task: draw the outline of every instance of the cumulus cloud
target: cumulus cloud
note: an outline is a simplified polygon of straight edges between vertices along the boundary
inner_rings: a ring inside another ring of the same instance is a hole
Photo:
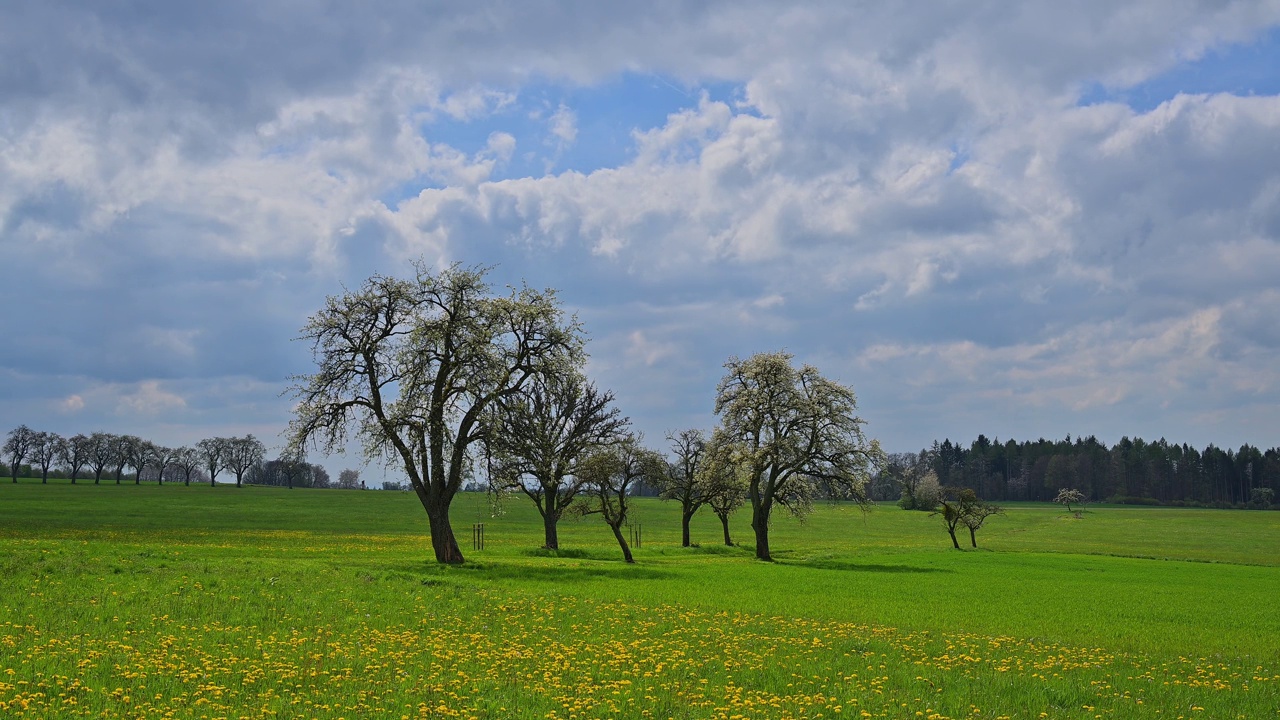
[[[229,4],[219,11],[179,4],[140,10],[56,3],[4,14],[6,70],[0,70],[0,266],[50,291],[0,319],[0,385],[35,379],[49,394],[4,409],[11,424],[35,420],[7,413],[111,407],[130,415],[226,426],[238,414],[255,427],[287,420],[287,404],[275,397],[288,374],[306,370],[306,351],[287,340],[327,295],[374,272],[402,272],[409,257],[497,264],[496,279],[557,287],[594,333],[592,369],[650,417],[650,436],[677,422],[709,422],[710,394],[725,356],[785,347],[860,386],[869,418],[881,417],[890,443],[907,446],[986,423],[1077,432],[1121,418],[1146,435],[1219,432],[1265,444],[1254,429],[1280,393],[1267,353],[1276,347],[1274,278],[1280,266],[1280,98],[1177,93],[1145,112],[1118,102],[1080,103],[1087,88],[1128,89],[1230,43],[1252,42],[1280,23],[1280,6],[1268,1],[1098,3],[1037,2],[998,7],[946,1],[930,10],[816,1],[782,7],[768,2],[667,3],[659,7],[500,2],[332,11],[328,18],[298,16],[283,6]],[[592,88],[625,72],[648,73],[692,90],[661,122],[625,128],[623,160],[579,171],[555,169],[567,153],[593,152]],[[547,153],[536,178],[511,168],[538,147]]]
[[[151,380],[140,383],[137,388],[126,394],[121,395],[117,407],[117,413],[123,415],[139,414],[146,415],[154,415],[167,411],[184,408],[187,404],[185,399],[178,395],[163,389],[158,381]]]

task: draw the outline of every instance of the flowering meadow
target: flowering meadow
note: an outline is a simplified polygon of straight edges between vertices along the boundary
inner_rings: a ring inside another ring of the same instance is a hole
[[[245,491],[250,500],[218,498],[223,489],[143,488],[145,499],[109,489],[79,498],[52,486],[42,491],[63,493],[61,514],[36,491],[0,489],[0,598],[0,718],[286,718],[1253,718],[1280,717],[1280,662],[1276,614],[1280,569],[1267,554],[1280,545],[1266,513],[1201,513],[1200,522],[1232,523],[1261,534],[1257,564],[1215,561],[1214,530],[1187,560],[1026,551],[1027,534],[1054,537],[1063,521],[1049,509],[1014,508],[1005,532],[992,527],[988,550],[956,552],[928,516],[886,508],[864,517],[825,507],[807,524],[779,528],[792,551],[779,564],[758,563],[737,547],[678,548],[668,535],[677,511],[655,501],[642,507],[650,536],[638,551],[636,567],[621,564],[606,529],[587,522],[569,524],[562,553],[537,552],[538,523],[518,509],[493,519],[479,498],[461,512],[485,518],[490,544],[461,567],[436,567],[426,538],[412,530],[412,498],[396,493]],[[1127,514],[1138,524],[1151,509],[1101,508],[1096,515]],[[1097,534],[1087,518],[1072,531]],[[80,503],[96,503],[97,512],[72,512]]]

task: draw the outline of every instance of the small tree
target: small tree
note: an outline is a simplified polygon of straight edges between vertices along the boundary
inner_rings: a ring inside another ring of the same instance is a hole
[[[230,439],[218,437],[204,439],[198,442],[196,448],[199,454],[203,467],[208,473],[210,480],[211,487],[216,486],[216,477],[219,471],[226,468]]]
[[[909,453],[890,455],[886,471],[901,494],[897,504],[903,509],[933,511],[936,507],[941,494],[941,488],[936,473],[932,468],[933,454],[925,449],[918,453]]]
[[[1054,502],[1065,506],[1070,513],[1072,510],[1071,504],[1075,504],[1082,507],[1087,503],[1086,496],[1081,491],[1074,489],[1066,488],[1062,488],[1054,500]]]
[[[622,551],[626,563],[634,563],[632,552],[621,529],[627,523],[630,507],[629,496],[639,483],[649,480],[655,480],[667,471],[665,460],[657,453],[642,446],[640,434],[627,437],[611,446],[595,451],[581,462],[577,473],[584,483],[591,501],[583,506],[583,514],[600,514],[611,530]]]
[[[534,378],[522,391],[495,404],[489,422],[494,428],[488,441],[494,467],[490,481],[496,489],[521,492],[534,502],[544,522],[544,548],[558,549],[558,523],[580,493],[586,489],[586,481],[577,470],[578,463],[592,451],[618,442],[628,422],[613,405],[613,392],[600,390],[580,373],[572,372]]]
[[[171,456],[172,464],[182,472],[185,486],[189,486],[193,475],[197,469],[201,466],[203,459],[199,451],[195,448],[184,446],[174,450]]]
[[[262,442],[250,434],[242,438],[230,438],[227,444],[225,457],[226,467],[236,475],[236,487],[242,487],[244,476],[253,466],[264,459],[266,449]]]
[[[994,515],[1005,513],[1003,508],[982,500],[975,499],[965,510],[961,517],[961,524],[968,528],[970,535],[972,547],[976,548],[976,531],[980,529],[988,518]]]
[[[337,488],[342,489],[359,489],[360,485],[360,474],[358,470],[350,469],[345,469],[340,472],[337,484]]]
[[[967,511],[967,506],[976,500],[976,496],[973,490],[966,488],[959,490],[955,497],[944,497],[940,502],[940,508],[932,514],[942,518],[955,550],[960,548],[956,535],[956,529],[961,523]]]
[[[31,444],[30,451],[33,462],[39,466],[41,470],[42,484],[47,484],[48,472],[60,455],[60,449],[64,439],[58,433],[42,432],[36,432]]]
[[[158,484],[163,485],[164,479],[164,474],[173,459],[175,450],[166,446],[153,443],[149,443],[150,459],[150,464],[156,468],[156,476]]]
[[[688,429],[668,434],[667,438],[671,443],[673,457],[667,472],[659,477],[660,496],[664,499],[677,500],[681,505],[682,547],[691,546],[690,526],[692,518],[701,507],[709,501],[708,486],[704,481],[700,471],[706,447],[706,440],[702,431],[695,429]]]
[[[922,474],[915,488],[911,509],[931,512],[937,508],[939,503],[943,499],[944,491],[934,470],[930,469]]]
[[[83,434],[78,434],[70,438],[64,439],[60,442],[58,450],[58,462],[69,471],[71,484],[75,485],[80,471],[91,461],[92,447],[92,441],[90,437]]]
[[[1259,508],[1266,509],[1270,507],[1274,501],[1275,492],[1272,488],[1266,487],[1254,487],[1251,493],[1251,501],[1253,505]]]
[[[117,460],[122,466],[129,466],[135,470],[135,484],[140,484],[143,469],[151,459],[151,451],[148,443],[137,436],[127,435],[122,437],[117,451],[121,453]],[[119,468],[116,475],[119,481]]]
[[[93,471],[95,485],[100,483],[101,476],[104,470],[112,464],[115,454],[115,436],[104,432],[93,432],[90,437],[90,453],[88,464]]]
[[[704,459],[698,470],[698,482],[705,490],[708,504],[722,524],[724,545],[733,546],[730,532],[729,519],[733,512],[745,504],[749,483],[741,467],[732,461],[732,445],[722,433],[716,432],[708,444]]]

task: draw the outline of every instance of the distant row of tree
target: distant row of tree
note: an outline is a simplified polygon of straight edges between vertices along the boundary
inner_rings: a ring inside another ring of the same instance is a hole
[[[1109,447],[1092,436],[1074,439],[998,442],[981,435],[967,447],[947,440],[915,453],[893,454],[872,485],[872,496],[883,501],[912,495],[911,483],[915,480],[925,481],[925,470],[931,472],[942,487],[971,487],[981,497],[997,500],[1052,501],[1063,487],[1079,489],[1089,501],[1220,507],[1247,507],[1280,492],[1280,447],[1263,451],[1247,444],[1234,451],[1210,444],[1201,451],[1186,444],[1172,444],[1163,439],[1153,442],[1126,437]]]
[[[192,446],[168,447],[136,436],[96,432],[65,437],[53,432],[37,431],[23,425],[10,431],[0,452],[4,459],[0,469],[17,484],[19,475],[40,477],[43,484],[51,477],[68,478],[73,485],[82,480],[100,484],[104,476],[118,484],[127,479],[137,484],[144,482],[215,483],[219,473],[230,472],[239,488],[244,483],[281,486],[354,488],[361,487],[358,470],[343,470],[336,485],[322,466],[307,463],[300,458],[285,456],[275,460],[266,460],[266,446],[254,436],[205,438]]]

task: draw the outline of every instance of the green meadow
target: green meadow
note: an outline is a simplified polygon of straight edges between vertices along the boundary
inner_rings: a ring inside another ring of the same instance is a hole
[[[978,533],[978,549],[953,550],[940,519],[891,507],[820,506],[803,522],[778,516],[773,531],[774,563],[755,562],[748,547],[724,547],[718,521],[708,512],[695,518],[694,548],[681,548],[677,505],[639,499],[633,520],[642,535],[635,565],[625,565],[607,527],[595,516],[563,522],[560,552],[541,551],[541,526],[531,503],[511,497],[495,509],[484,495],[464,494],[454,504],[453,522],[469,562],[453,568],[434,564],[422,509],[411,493],[49,483],[0,483],[0,717],[259,718],[599,718],[1280,718],[1280,512],[1092,506],[1078,519],[1057,506],[1016,504]],[[752,542],[745,510],[733,519],[734,541]],[[485,548],[471,550],[472,524],[485,523]]]

